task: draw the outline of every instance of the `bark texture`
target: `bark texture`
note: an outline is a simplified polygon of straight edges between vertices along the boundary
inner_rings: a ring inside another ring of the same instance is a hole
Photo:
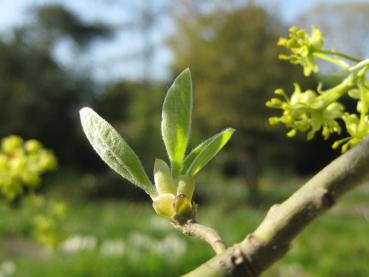
[[[272,206],[264,219],[254,232],[246,236],[244,240],[230,247],[223,252],[203,264],[184,276],[193,277],[198,276],[205,277],[212,276],[216,277],[231,276],[257,276],[264,271],[272,264],[283,256],[289,249],[294,238],[313,220],[322,213],[334,205],[339,197],[356,186],[363,183],[369,179],[369,136],[355,147],[339,157],[328,165],[305,184],[285,201],[283,203]]]

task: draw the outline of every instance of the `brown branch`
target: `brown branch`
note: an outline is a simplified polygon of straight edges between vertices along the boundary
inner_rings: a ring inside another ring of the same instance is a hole
[[[292,240],[314,219],[323,212],[330,208],[341,195],[351,189],[367,180],[369,176],[369,138],[366,138],[358,145],[332,162],[317,174],[283,203],[272,206],[262,222],[253,233],[248,235],[243,241],[229,248],[223,253],[214,257],[185,276],[214,276],[218,277],[225,276],[257,276],[264,271],[273,263],[278,260],[289,250]]]
[[[177,224],[173,224],[174,227],[179,230],[184,234],[189,236],[193,236],[205,241],[211,246],[216,254],[220,254],[224,252],[226,248],[225,242],[222,239],[217,232],[213,229],[207,226],[196,223],[194,222],[190,221],[182,225]]]

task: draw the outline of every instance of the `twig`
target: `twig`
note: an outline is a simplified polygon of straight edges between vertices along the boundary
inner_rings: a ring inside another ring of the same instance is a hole
[[[193,271],[185,276],[200,276],[204,277],[209,276],[257,276],[264,271],[273,263],[282,257],[289,249],[292,241],[312,220],[332,206],[338,198],[349,190],[369,179],[369,136],[358,145],[335,160],[317,174],[283,203],[275,205],[270,209],[265,218],[255,231],[238,244],[228,248],[224,253],[216,256]]]
[[[179,230],[184,234],[189,236],[193,236],[205,241],[212,247],[216,254],[220,254],[224,252],[226,248],[225,242],[222,239],[217,232],[213,229],[209,227],[192,221],[188,221],[188,222],[182,225],[177,224],[173,224],[174,227]]]

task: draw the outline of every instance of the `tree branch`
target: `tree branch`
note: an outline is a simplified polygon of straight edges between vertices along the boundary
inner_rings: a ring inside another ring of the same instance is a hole
[[[369,176],[369,136],[358,145],[335,160],[318,173],[284,202],[271,207],[263,221],[252,234],[247,235],[245,239],[239,243],[229,248],[223,253],[214,257],[185,276],[200,276],[204,277],[209,276],[257,276],[264,271],[273,263],[282,257],[289,250],[292,240],[314,219],[323,212],[332,206],[339,197],[349,190],[367,180]]]
[[[179,230],[184,234],[189,236],[193,236],[205,241],[212,247],[216,254],[220,254],[224,252],[226,248],[225,242],[222,239],[217,232],[213,229],[207,226],[203,225],[190,221],[182,225],[174,224],[173,225],[174,227]]]

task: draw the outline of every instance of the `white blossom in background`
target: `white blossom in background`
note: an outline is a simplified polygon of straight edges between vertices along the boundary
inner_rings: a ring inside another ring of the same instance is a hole
[[[160,217],[154,216],[152,216],[150,220],[150,225],[151,229],[158,231],[160,231],[167,232],[172,230],[172,228],[171,226],[166,219]]]
[[[60,248],[64,253],[71,254],[76,254],[85,251],[97,251],[102,255],[114,257],[121,257],[127,254],[126,249],[129,249],[129,254],[126,258],[133,259],[141,259],[145,255],[158,255],[166,258],[170,261],[174,261],[178,259],[183,255],[184,255],[187,249],[187,245],[185,241],[176,235],[170,234],[161,239],[157,239],[147,234],[140,232],[131,232],[126,239],[109,239],[101,240],[101,244],[98,244],[98,239],[92,235],[87,235],[83,236],[79,235],[74,235],[65,241],[63,243]]]
[[[179,258],[186,252],[187,248],[186,242],[182,239],[175,235],[169,235],[162,239],[156,239],[142,233],[134,232],[128,237],[127,242],[129,245],[130,253],[130,257],[134,259],[137,258],[142,258],[142,253],[152,254],[156,254],[164,257],[168,257],[171,262]]]
[[[75,253],[83,251],[91,251],[95,249],[97,245],[97,239],[96,237],[91,235],[87,236],[74,235],[69,238],[66,241],[65,240],[61,246],[61,250],[66,253]]]
[[[0,268],[0,277],[5,277],[10,276],[14,274],[16,270],[16,266],[14,262],[10,260],[6,260],[2,262],[1,261]]]
[[[184,255],[187,249],[187,245],[184,240],[179,237],[175,235],[169,235],[162,240],[157,242],[157,246],[156,247],[155,252],[162,255],[162,256],[166,256],[170,257],[169,261],[175,260],[180,258],[183,254]]]
[[[122,239],[118,239],[114,240],[104,240],[100,246],[100,253],[107,256],[113,256],[118,257],[122,256],[125,252],[125,244],[123,240]]]

